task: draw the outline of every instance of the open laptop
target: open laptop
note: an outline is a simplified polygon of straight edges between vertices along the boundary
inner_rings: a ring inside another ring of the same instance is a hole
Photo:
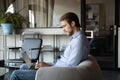
[[[35,69],[34,66],[35,66],[31,61],[31,60],[25,51],[24,53],[22,53],[23,58],[25,62],[29,69]]]

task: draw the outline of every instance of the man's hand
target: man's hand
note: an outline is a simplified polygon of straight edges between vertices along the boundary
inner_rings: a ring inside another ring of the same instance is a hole
[[[43,62],[41,62],[35,65],[35,69],[38,69],[42,67],[47,67],[52,66],[50,64]]]

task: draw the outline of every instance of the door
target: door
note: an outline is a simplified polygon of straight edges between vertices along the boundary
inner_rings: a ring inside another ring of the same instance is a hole
[[[119,4],[120,4],[120,0],[116,0],[116,19],[115,19],[116,24],[119,27],[117,28],[118,34],[117,35],[118,36],[116,41],[119,43],[116,43],[117,46],[116,47],[116,51],[118,51],[118,54],[116,55],[116,68],[120,68],[120,5]],[[118,45],[117,44],[118,44]]]
[[[95,56],[98,61],[98,64],[99,62],[101,68],[108,68],[106,69],[110,68],[115,69],[116,64],[115,59],[115,55],[118,53],[115,51],[116,45],[116,32],[117,26],[115,24],[115,0],[86,0],[86,30],[93,30],[94,34],[94,38],[93,36],[94,41],[92,47],[91,45],[91,50],[90,54],[94,56]]]

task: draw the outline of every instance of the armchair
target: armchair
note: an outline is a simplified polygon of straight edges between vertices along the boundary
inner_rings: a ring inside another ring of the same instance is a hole
[[[81,62],[78,66],[72,67],[45,67],[41,68],[37,71],[35,80],[103,80],[103,78],[102,73],[99,66],[96,61],[94,57],[89,55],[87,59]]]

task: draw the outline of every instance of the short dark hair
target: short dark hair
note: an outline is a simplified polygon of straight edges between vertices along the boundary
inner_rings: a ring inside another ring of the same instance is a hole
[[[74,21],[75,22],[75,26],[78,27],[80,27],[79,19],[77,15],[76,14],[72,12],[67,12],[69,13],[65,13],[62,17],[61,15],[60,21],[66,20],[71,26],[71,22]]]

